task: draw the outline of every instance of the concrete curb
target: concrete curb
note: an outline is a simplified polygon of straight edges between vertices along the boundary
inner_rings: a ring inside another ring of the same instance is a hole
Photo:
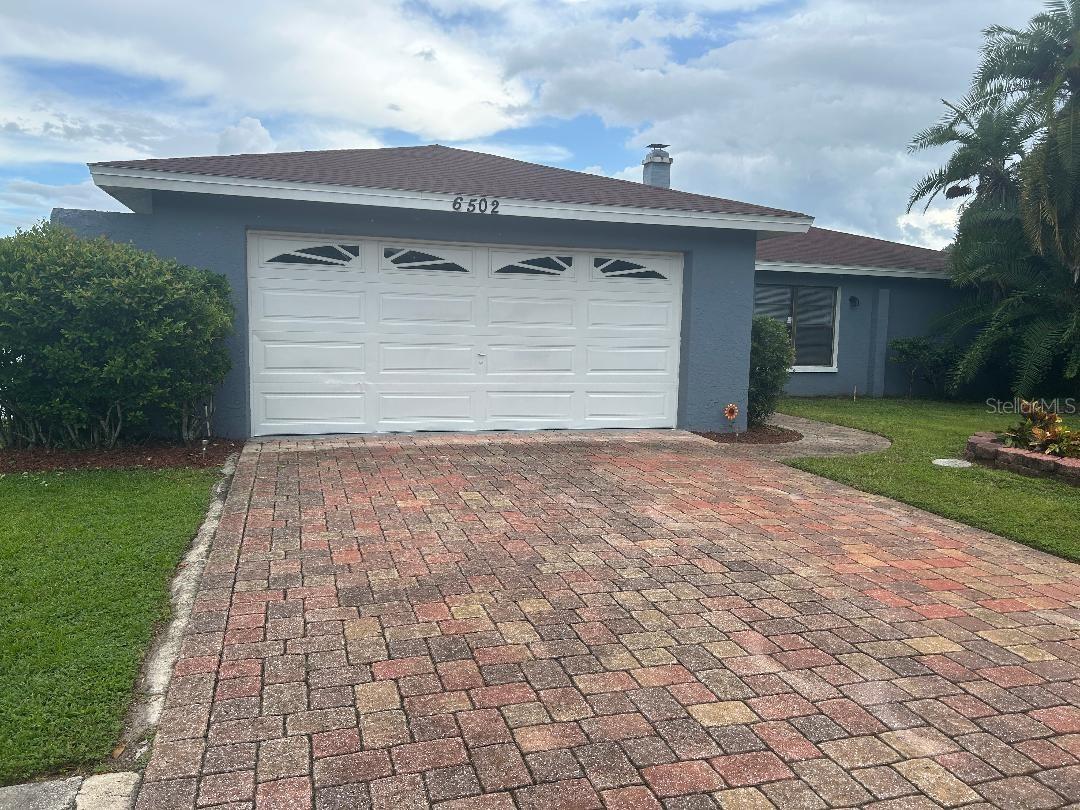
[[[0,810],[128,810],[133,806],[141,775],[135,772],[117,772],[84,777],[80,776],[4,787],[0,787]]]
[[[144,661],[136,688],[135,698],[128,714],[118,750],[113,756],[117,763],[137,767],[140,760],[149,749],[152,736],[163,709],[174,665],[179,655],[184,631],[189,620],[201,578],[221,516],[230,482],[235,472],[238,454],[229,455],[221,470],[222,476],[216,484],[203,522],[192,544],[179,565],[171,585],[171,619],[156,636]]]

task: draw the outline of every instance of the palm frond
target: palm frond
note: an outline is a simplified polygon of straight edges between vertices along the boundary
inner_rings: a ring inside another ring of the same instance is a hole
[[[1016,377],[1013,384],[1013,391],[1024,398],[1032,398],[1046,378],[1056,357],[1060,354],[1060,342],[1063,330],[1061,326],[1046,318],[1032,320],[1019,335],[1016,354]]]
[[[907,206],[907,212],[910,212],[917,202],[925,198],[927,203],[923,210],[928,209],[933,200],[944,188],[948,181],[948,174],[945,167],[932,172],[917,182],[912,191]]]
[[[954,385],[971,382],[986,366],[1000,344],[1004,342],[1007,336],[1002,332],[991,327],[987,327],[978,333],[964,350],[954,368],[952,375],[952,381]]]

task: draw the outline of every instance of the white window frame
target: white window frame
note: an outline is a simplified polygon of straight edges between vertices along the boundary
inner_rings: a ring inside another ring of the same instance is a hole
[[[835,285],[835,292],[832,352],[831,350],[832,361],[831,365],[793,365],[789,370],[793,373],[838,373],[838,358],[840,314],[842,295],[842,289],[841,285]],[[789,287],[793,289],[800,287],[829,287],[833,285],[812,285],[792,283],[780,283],[774,284],[762,283],[766,286],[778,286]]]
[[[832,364],[827,366],[801,365],[792,366],[792,373],[838,373],[838,356],[840,313],[842,297],[842,286],[836,285],[835,291],[833,333],[832,356]],[[797,286],[818,286],[816,285],[793,285]]]

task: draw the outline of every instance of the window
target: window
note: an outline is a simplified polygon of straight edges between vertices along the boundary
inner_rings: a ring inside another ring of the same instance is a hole
[[[535,275],[560,276],[573,266],[573,257],[567,256],[546,256],[544,257],[530,258],[506,265],[496,270],[497,274]]]
[[[598,257],[594,259],[594,267],[602,277],[646,279],[666,279],[664,275],[641,264],[623,259]]]
[[[403,270],[419,270],[463,273],[468,272],[466,268],[458,264],[432,254],[416,250],[396,247],[388,247],[383,250],[384,258],[388,260],[395,268]]]
[[[359,245],[339,244],[332,244],[302,248],[270,258],[268,262],[277,263],[334,266],[345,266],[359,257]]]
[[[757,284],[755,288],[755,298],[754,311],[756,315],[766,315],[787,324],[795,349],[795,367],[832,368],[837,364],[834,352],[836,317],[836,305],[838,288],[818,286],[794,286]]]

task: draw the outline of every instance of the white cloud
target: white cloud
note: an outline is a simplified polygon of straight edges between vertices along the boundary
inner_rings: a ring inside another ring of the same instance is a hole
[[[62,59],[167,82],[181,98],[205,99],[261,117],[272,112],[335,118],[373,128],[391,127],[423,136],[460,139],[486,135],[518,123],[529,95],[521,81],[506,78],[489,48],[458,31],[449,31],[403,2],[371,2],[343,4],[334,0],[313,0],[300,5],[286,0],[239,0],[225,4],[203,0],[171,5],[104,0],[92,4],[46,0],[6,13],[0,27],[0,56],[36,59]]]
[[[982,28],[991,23],[1021,25],[1033,12],[1027,0],[919,0],[907,3],[883,3],[878,0],[808,0],[794,11],[752,16],[726,30],[703,28],[690,7],[673,3],[662,20],[643,12],[626,24],[612,25],[582,6],[554,31],[531,17],[532,32],[524,45],[507,45],[505,59],[511,70],[537,86],[537,112],[564,118],[593,112],[610,124],[635,129],[634,146],[658,140],[672,144],[674,187],[766,204],[815,214],[820,224],[893,238],[943,239],[904,229],[898,222],[913,183],[938,163],[942,154],[909,155],[905,148],[912,134],[939,117],[940,98],[961,96],[977,62]],[[693,33],[715,36],[716,44],[685,63],[654,58],[674,41]],[[617,173],[632,180],[641,177],[636,165]],[[524,20],[535,6],[525,3],[517,18]]]
[[[375,147],[387,136],[462,144],[527,160],[573,166],[575,145],[544,137],[523,145],[505,135],[517,127],[588,115],[630,130],[635,149],[655,139],[672,143],[674,187],[812,213],[826,226],[935,244],[946,237],[947,219],[903,217],[908,190],[942,155],[906,153],[909,136],[940,116],[938,98],[960,96],[976,63],[981,29],[990,23],[1021,24],[1036,10],[1030,0],[805,0],[796,6],[771,0],[674,0],[661,6],[636,6],[623,0],[367,0],[363,2],[270,0],[190,0],[182,6],[111,1],[40,0],[0,10],[0,163],[12,167],[116,158],[280,149]],[[154,83],[150,97],[93,92],[94,81],[63,91],[25,82],[24,65],[62,64]],[[641,165],[589,167],[593,171],[638,181]]]
[[[561,164],[572,158],[572,152],[564,147],[554,144],[511,144],[494,141],[472,141],[452,144],[458,148],[487,153],[529,162],[537,162],[545,164]]]
[[[46,218],[51,208],[58,207],[119,211],[126,210],[115,200],[96,187],[90,180],[69,184],[47,184],[25,179],[14,179],[0,184],[0,232],[11,232],[17,227],[26,227],[41,219]]]
[[[280,128],[274,133],[277,151],[287,151],[378,148],[386,145],[376,136],[362,127],[332,122],[301,121],[292,123],[288,126]]]
[[[901,240],[941,250],[953,241],[959,217],[959,201],[954,201],[957,203],[948,207],[931,208],[923,212],[921,208],[899,216],[896,223],[901,233]]]
[[[275,142],[270,133],[257,118],[246,116],[235,124],[225,128],[219,135],[218,144],[218,153],[224,154],[263,153],[273,151],[275,147]]]
[[[0,164],[7,167],[39,163],[84,163],[102,160],[142,157],[155,154],[189,154],[214,152],[217,137],[210,129],[210,115],[201,110],[161,111],[147,105],[111,105],[77,95],[25,85],[19,79],[15,72],[0,65]]]

